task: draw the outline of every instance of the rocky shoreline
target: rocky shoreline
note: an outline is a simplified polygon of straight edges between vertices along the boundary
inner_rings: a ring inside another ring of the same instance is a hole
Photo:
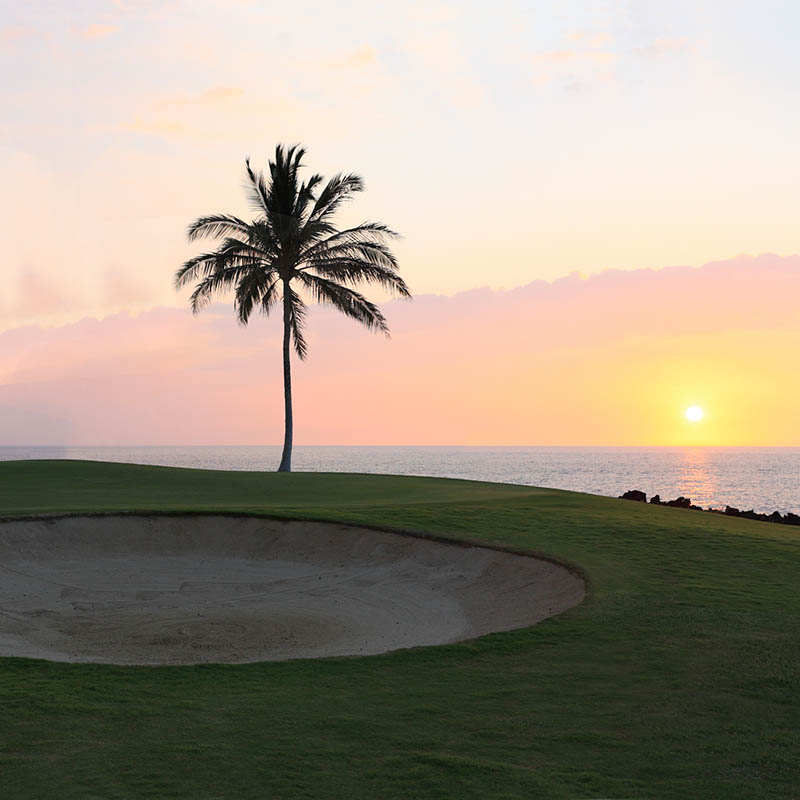
[[[728,516],[740,517],[753,520],[800,526],[800,515],[789,512],[785,514],[775,511],[770,514],[756,512],[753,510],[743,511],[731,506],[726,506],[724,510],[710,507],[706,509],[692,504],[690,499],[682,496],[673,500],[663,501],[657,493],[648,501],[652,504],[683,508],[710,513],[722,514]],[[639,502],[648,502],[646,493],[639,490],[629,490],[618,498]]]

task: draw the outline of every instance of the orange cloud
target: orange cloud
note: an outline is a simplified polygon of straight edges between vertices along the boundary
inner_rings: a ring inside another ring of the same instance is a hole
[[[17,25],[10,25],[0,28],[0,46],[12,45],[33,37],[37,35],[37,31],[31,28]]]
[[[373,63],[377,57],[377,51],[369,45],[363,45],[350,53],[342,59],[331,62],[331,66],[338,67],[357,67]]]
[[[110,25],[96,23],[90,25],[81,31],[81,33],[84,39],[92,40],[104,38],[119,31],[119,27]]]
[[[639,53],[649,56],[660,56],[671,53],[680,52],[688,52],[693,53],[697,51],[699,47],[698,43],[686,38],[676,38],[664,37],[655,40],[644,47],[636,48]]]

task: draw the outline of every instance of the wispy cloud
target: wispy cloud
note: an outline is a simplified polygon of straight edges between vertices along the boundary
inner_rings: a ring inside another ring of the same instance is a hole
[[[303,116],[303,108],[283,81],[277,80],[262,91],[247,91],[239,87],[213,86],[198,92],[190,93],[161,94],[139,98],[136,116],[120,125],[121,129],[171,138],[175,137],[217,141],[242,138],[244,130],[250,134],[267,128],[270,122],[275,126],[285,127]]]
[[[0,28],[0,47],[13,45],[34,37],[38,35],[34,28],[16,25],[9,25]]]
[[[546,51],[535,54],[532,58],[533,63],[538,64],[560,64],[584,62],[599,65],[603,65],[611,63],[616,60],[618,56],[614,53],[606,51],[580,51],[559,50],[555,51]]]
[[[535,53],[528,58],[532,68],[531,80],[535,87],[544,87],[559,79],[564,80],[569,85],[584,84],[588,82],[603,83],[614,79],[613,66],[619,56],[614,52],[606,50],[588,49],[579,50],[573,49],[561,49]]]
[[[701,46],[701,43],[687,38],[678,38],[662,37],[654,40],[648,44],[641,47],[636,48],[636,52],[646,56],[657,57],[675,53],[697,53]]]
[[[327,66],[334,68],[343,68],[360,67],[374,63],[377,59],[378,55],[377,50],[368,44],[364,44],[340,58],[335,58],[328,61]]]
[[[238,140],[250,142],[261,135],[271,140],[290,139],[307,139],[307,131],[324,130],[329,138],[335,138],[360,127],[365,103],[392,82],[381,62],[378,51],[368,43],[355,47],[314,57],[287,56],[280,60],[280,69],[275,68],[275,54],[265,54],[249,51],[231,55],[227,67],[249,77],[243,86],[217,85],[198,91],[143,95],[133,101],[134,115],[120,123],[120,129],[170,138],[190,138],[214,142]]]
[[[81,30],[81,34],[84,39],[91,40],[102,39],[117,32],[121,29],[117,26],[98,23],[94,23]]]
[[[422,78],[422,85],[431,88],[449,105],[464,111],[474,111],[484,106],[488,96],[486,87],[471,64],[470,55],[457,33],[458,6],[453,4],[421,2],[417,1],[406,4],[407,16],[397,35],[399,48],[418,70]]]
[[[571,32],[567,35],[567,39],[571,41],[577,41],[583,44],[591,47],[595,47],[607,44],[613,41],[613,36],[606,33]]]

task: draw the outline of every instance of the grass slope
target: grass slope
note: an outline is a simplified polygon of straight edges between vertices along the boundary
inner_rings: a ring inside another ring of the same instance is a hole
[[[537,626],[457,645],[411,650],[376,657],[233,666],[125,668],[0,659],[0,796],[78,798],[181,797],[204,798],[720,798],[796,798],[800,779],[798,691],[800,687],[800,537],[798,529],[560,491],[446,480],[357,475],[229,473],[93,462],[0,462],[0,515],[111,510],[214,510],[322,518],[413,530],[540,551],[584,567],[592,587],[585,604]]]

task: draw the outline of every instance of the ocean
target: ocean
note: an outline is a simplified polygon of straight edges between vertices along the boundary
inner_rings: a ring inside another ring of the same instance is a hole
[[[559,488],[615,497],[632,488],[669,500],[679,496],[689,497],[695,505],[723,508],[727,505],[760,512],[800,513],[800,448],[740,447],[563,447],[509,446],[295,446],[293,456],[294,471],[370,473],[435,476]],[[223,470],[275,470],[280,459],[280,446],[191,446],[71,447],[0,447],[0,460],[33,459],[83,459]]]

